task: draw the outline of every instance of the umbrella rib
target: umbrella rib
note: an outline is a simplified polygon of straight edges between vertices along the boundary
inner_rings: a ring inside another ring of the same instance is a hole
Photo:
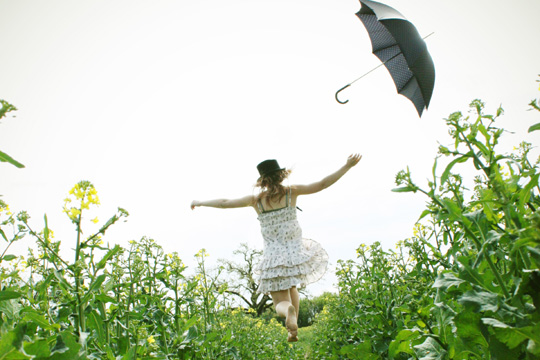
[[[358,78],[354,80],[348,84],[349,86],[356,82],[380,67],[384,65],[388,62],[401,54],[402,54],[401,50],[399,53],[393,56],[377,66],[369,71]],[[400,46],[397,44],[392,44],[392,45],[382,48],[376,51],[387,49],[393,46]],[[432,32],[421,39],[425,40],[428,37],[434,34],[434,32]]]
[[[374,55],[376,50],[377,52],[388,49],[394,46],[397,46],[400,50],[400,52],[402,52],[400,46],[399,48],[399,44],[395,43],[388,46],[375,50],[373,50]],[[434,34],[434,32],[431,32],[431,33],[427,35],[422,38],[424,40],[430,36]]]

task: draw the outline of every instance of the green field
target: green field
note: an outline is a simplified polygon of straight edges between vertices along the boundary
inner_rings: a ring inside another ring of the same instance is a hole
[[[92,235],[84,231],[89,223],[99,220],[86,218],[87,210],[99,205],[98,193],[90,181],[78,182],[66,197],[63,210],[75,228],[77,243],[70,260],[60,257],[60,241],[56,240],[45,216],[42,229],[31,228],[27,212],[11,213],[8,204],[0,199],[0,282],[0,359],[103,359],[114,360],[147,359],[534,359],[540,358],[540,218],[539,159],[530,159],[534,144],[522,142],[510,153],[500,153],[497,146],[506,132],[496,124],[503,111],[500,107],[490,115],[481,101],[474,100],[467,115],[457,111],[446,118],[450,139],[440,139],[442,144],[433,167],[433,177],[421,185],[413,178],[414,169],[403,170],[396,175],[396,192],[412,192],[426,199],[426,207],[416,224],[411,224],[412,236],[407,234],[389,250],[376,243],[358,245],[354,260],[338,260],[338,294],[303,300],[300,311],[313,311],[313,317],[300,328],[298,343],[287,343],[287,331],[271,312],[239,307],[226,268],[208,269],[205,249],[196,254],[197,268],[188,276],[183,260],[193,254],[167,253],[157,240],[144,237],[122,248],[106,236],[108,229],[130,214],[121,208]],[[25,242],[31,250],[23,256],[11,254],[10,247],[17,242]],[[474,174],[466,177],[457,173],[458,165],[469,167]],[[2,161],[18,166],[15,160],[3,156]],[[529,103],[532,110],[540,110],[536,100]],[[539,130],[539,124],[530,124],[530,132]]]

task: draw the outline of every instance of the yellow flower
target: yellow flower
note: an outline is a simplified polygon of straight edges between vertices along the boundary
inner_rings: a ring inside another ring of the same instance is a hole
[[[206,249],[202,248],[204,249],[200,249],[198,253],[195,256],[195,257],[200,258],[208,257],[209,255],[206,250]]]
[[[64,210],[71,219],[74,220],[81,214],[80,210],[75,208],[68,209],[66,209]]]
[[[99,220],[98,221],[98,217],[96,217],[90,221],[94,222],[93,223],[97,224]]]
[[[153,336],[149,336],[147,339],[147,341],[150,345],[151,344],[155,343],[155,340]]]

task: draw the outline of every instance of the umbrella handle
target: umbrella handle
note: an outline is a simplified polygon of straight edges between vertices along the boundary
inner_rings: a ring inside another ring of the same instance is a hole
[[[343,101],[339,100],[338,95],[339,93],[351,85],[352,84],[348,84],[346,85],[340,89],[335,93],[335,97],[336,101],[340,103],[341,104],[345,104],[350,100],[347,100]]]

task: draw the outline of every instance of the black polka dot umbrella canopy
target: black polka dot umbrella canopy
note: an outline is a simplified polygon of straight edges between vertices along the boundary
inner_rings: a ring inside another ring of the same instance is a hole
[[[382,62],[389,72],[396,86],[397,92],[411,100],[420,117],[424,109],[428,107],[434,87],[435,75],[434,64],[424,41],[413,24],[406,19],[403,15],[393,8],[384,4],[373,1],[361,0],[361,9],[356,14],[364,25],[369,35],[372,45],[372,51]],[[336,92],[336,100],[343,104],[349,102],[339,100],[338,93],[343,90],[372,71],[372,70],[346,85]]]

